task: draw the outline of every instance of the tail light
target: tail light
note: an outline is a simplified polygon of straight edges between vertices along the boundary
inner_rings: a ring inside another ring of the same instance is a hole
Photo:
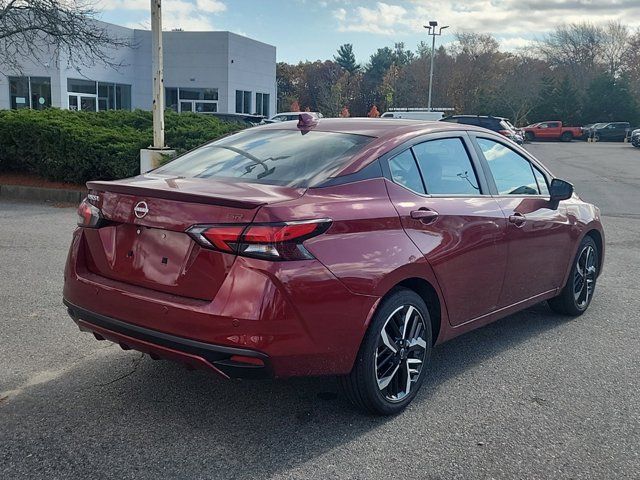
[[[89,203],[86,197],[80,204],[77,211],[78,217],[78,226],[83,227],[92,228],[96,228],[100,227],[103,219],[102,215],[99,208]]]
[[[308,221],[239,225],[196,225],[187,230],[188,234],[204,247],[238,255],[277,261],[290,260],[301,260],[314,258],[304,247],[303,242],[308,239],[324,233],[331,225],[331,220],[326,219]]]

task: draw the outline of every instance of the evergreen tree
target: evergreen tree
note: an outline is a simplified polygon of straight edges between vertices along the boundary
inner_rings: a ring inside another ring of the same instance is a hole
[[[639,119],[640,115],[638,104],[630,93],[629,82],[625,75],[619,78],[615,78],[608,74],[602,74],[594,79],[590,84],[587,90],[584,109],[584,122],[627,121],[634,123]]]
[[[353,73],[359,70],[359,66],[356,62],[352,44],[342,44],[338,49],[338,54],[334,58],[335,62],[350,73]]]
[[[551,99],[550,98],[554,117],[547,120],[560,120],[565,124],[570,125],[574,125],[578,124],[581,116],[580,100],[576,89],[569,78],[566,74],[563,79],[557,83],[552,92]]]

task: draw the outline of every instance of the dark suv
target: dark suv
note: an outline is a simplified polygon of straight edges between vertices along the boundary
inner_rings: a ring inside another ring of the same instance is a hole
[[[524,143],[524,136],[510,123],[509,119],[502,117],[485,116],[475,115],[454,115],[443,118],[441,121],[477,126],[491,130],[501,134],[519,144]]]
[[[597,124],[592,128],[591,133],[592,137],[597,141],[623,141],[627,136],[630,129],[630,122],[611,122],[609,123],[603,123]]]

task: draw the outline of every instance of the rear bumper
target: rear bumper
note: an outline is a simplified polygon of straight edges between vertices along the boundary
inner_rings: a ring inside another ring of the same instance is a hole
[[[134,325],[87,310],[64,300],[70,316],[82,331],[92,332],[97,340],[108,340],[118,344],[125,350],[135,350],[148,354],[154,359],[165,359],[179,362],[192,369],[202,369],[209,370],[224,378],[269,378],[273,376],[268,356],[262,353],[246,349],[214,345],[160,332]]]

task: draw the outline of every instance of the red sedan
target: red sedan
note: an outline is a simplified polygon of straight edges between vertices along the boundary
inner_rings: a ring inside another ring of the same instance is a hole
[[[484,129],[459,124],[377,119],[319,119],[302,113],[299,122],[287,122],[252,128],[204,145],[147,174],[126,180],[88,182],[89,195],[79,208],[79,227],[75,230],[65,272],[64,300],[70,315],[82,330],[154,357],[176,360],[194,368],[207,368],[224,377],[281,377],[337,374],[348,397],[363,410],[392,415],[412,401],[423,382],[433,346],[546,299],[553,310],[573,317],[582,314],[591,302],[604,257],[604,236],[598,208],[579,199],[571,184],[557,178],[527,152],[504,137]]]

